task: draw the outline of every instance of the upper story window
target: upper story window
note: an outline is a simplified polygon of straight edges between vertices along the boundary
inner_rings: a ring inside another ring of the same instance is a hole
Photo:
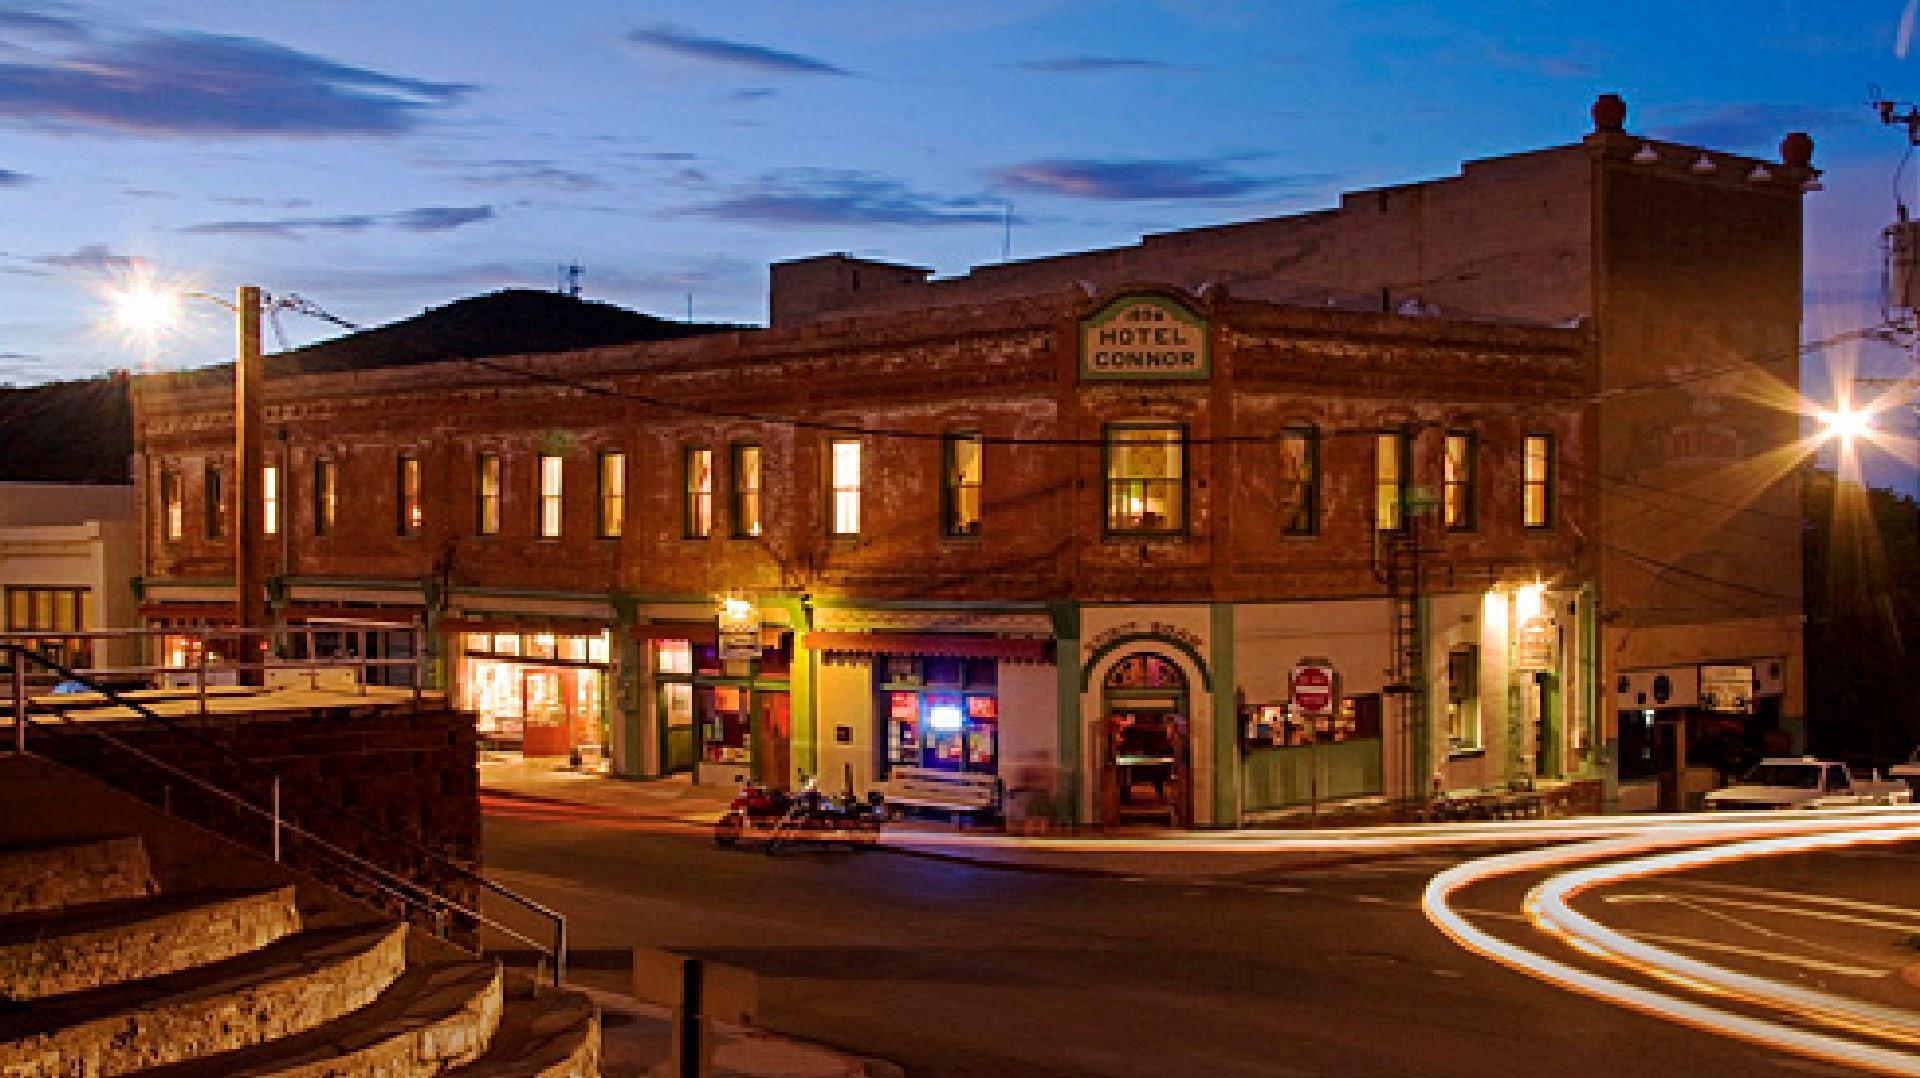
[[[476,458],[476,532],[481,535],[495,535],[499,533],[501,524],[502,464],[499,454],[492,452],[480,452]]]
[[[541,454],[538,458],[538,536],[542,538],[558,538],[562,533],[564,461],[561,456],[553,454]]]
[[[733,534],[734,538],[752,538],[760,536],[763,530],[762,485],[762,449],[759,445],[737,444],[732,447],[731,476],[731,509]]]
[[[1106,530],[1112,533],[1143,534],[1179,534],[1185,531],[1187,498],[1185,428],[1181,425],[1139,424],[1114,424],[1106,429]]]
[[[1381,531],[1397,531],[1406,527],[1409,460],[1409,435],[1404,432],[1384,432],[1376,435],[1375,462],[1375,527]]]
[[[625,454],[619,451],[602,451],[597,458],[597,509],[596,534],[602,538],[618,538],[623,534],[624,526],[626,493]]]
[[[262,468],[261,485],[262,511],[262,530],[265,535],[278,535],[280,528],[280,507],[281,503],[280,470],[277,465],[269,465]]]
[[[313,480],[313,509],[314,533],[319,536],[330,535],[334,530],[337,516],[338,500],[338,470],[334,461],[325,458],[314,461]]]
[[[683,535],[687,538],[705,538],[711,535],[712,528],[714,480],[712,450],[704,448],[686,448],[683,457]]]
[[[424,521],[424,510],[422,502],[421,471],[420,461],[415,455],[403,454],[397,459],[396,482],[397,533],[403,536],[417,534],[422,528]]]
[[[829,533],[836,536],[857,536],[861,530],[862,446],[857,439],[836,439],[829,443],[830,512],[829,521]]]
[[[1553,467],[1552,436],[1544,434],[1529,434],[1524,438],[1523,459],[1523,488],[1522,505],[1524,526],[1531,528],[1542,528],[1550,526],[1553,498]]]
[[[219,468],[208,464],[204,474],[205,524],[207,539],[222,539],[227,531],[227,505],[224,487],[223,474]]]
[[[160,498],[160,524],[163,537],[169,541],[182,540],[184,533],[184,510],[180,474],[170,469],[161,471],[159,478]]]
[[[1477,494],[1477,440],[1473,434],[1465,432],[1449,432],[1444,443],[1442,507],[1444,525],[1448,530],[1469,531],[1476,526]]]
[[[1280,465],[1278,479],[1279,513],[1282,530],[1289,535],[1311,535],[1317,533],[1320,478],[1318,430],[1311,426],[1290,426],[1282,432],[1280,440]]]
[[[961,433],[948,436],[944,441],[944,533],[949,536],[975,536],[980,533],[982,518],[982,493],[984,442],[979,434]]]

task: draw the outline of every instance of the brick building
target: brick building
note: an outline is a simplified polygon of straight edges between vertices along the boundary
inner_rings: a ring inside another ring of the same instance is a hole
[[[1596,109],[1600,130],[1578,145],[1469,165],[1461,178],[1349,196],[1338,211],[1147,239],[1141,246],[976,271],[953,281],[837,256],[774,267],[773,329],[676,341],[266,380],[269,585],[275,617],[293,625],[375,613],[428,624],[434,672],[492,735],[540,753],[605,751],[625,775],[694,770],[703,781],[824,779],[862,789],[903,768],[997,776],[1021,812],[1113,823],[1148,817],[1219,826],[1316,795],[1410,795],[1541,777],[1613,776],[1616,735],[1647,761],[1705,717],[1623,730],[1615,698],[1644,671],[1691,672],[1698,705],[1700,664],[1774,666],[1773,719],[1798,716],[1798,554],[1722,523],[1793,500],[1790,469],[1731,500],[1726,481],[1792,441],[1796,426],[1674,366],[1761,368],[1797,387],[1799,193],[1812,171],[1628,138],[1613,112]],[[134,393],[149,619],[219,618],[233,599],[230,531],[233,393],[228,373],[141,378]],[[1325,660],[1342,682],[1330,715],[1309,718],[1288,677],[1302,660]],[[1790,591],[1765,604],[1729,586],[1730,569]],[[320,646],[390,652],[411,634],[322,642]]]

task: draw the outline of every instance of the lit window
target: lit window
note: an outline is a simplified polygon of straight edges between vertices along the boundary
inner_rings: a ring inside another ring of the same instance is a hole
[[[1553,496],[1552,437],[1541,433],[1525,436],[1523,459],[1523,522],[1526,527],[1540,528],[1549,527]]]
[[[501,517],[502,473],[501,459],[497,453],[483,452],[476,457],[476,529],[479,535],[494,535],[499,533]]]
[[[1476,439],[1471,433],[1453,432],[1445,437],[1443,487],[1443,523],[1448,530],[1469,531],[1475,527],[1477,451]]]
[[[625,456],[623,452],[607,451],[599,454],[597,461],[598,488],[597,535],[603,538],[617,538],[623,534],[625,511]]]
[[[398,458],[396,476],[397,532],[402,535],[416,534],[422,527],[424,515],[421,497],[421,474],[419,458],[409,455],[403,455]]]
[[[539,508],[538,535],[542,538],[558,538],[561,534],[562,528],[564,464],[559,455],[543,454],[538,457],[539,495]]]
[[[205,469],[204,482],[205,520],[206,535],[210,539],[221,539],[226,533],[227,508],[224,492],[223,473],[217,468],[210,465]]]
[[[732,447],[732,525],[734,538],[751,538],[761,536],[763,527],[762,510],[762,450],[758,445],[738,444]]]
[[[1479,648],[1471,644],[1455,646],[1448,654],[1447,673],[1447,701],[1449,752],[1462,753],[1477,751],[1483,748],[1481,714],[1478,687]]]
[[[160,473],[160,500],[162,533],[166,540],[177,541],[184,537],[184,512],[180,476],[176,471],[166,470]]]
[[[856,440],[835,440],[830,443],[830,484],[831,506],[830,533],[837,536],[850,536],[859,534],[861,523],[861,443]]]
[[[684,486],[683,519],[683,535],[688,538],[705,538],[711,535],[713,507],[713,486],[712,451],[704,448],[687,448],[683,458]]]
[[[338,502],[337,485],[337,468],[334,462],[328,459],[318,459],[314,465],[314,530],[316,535],[324,536],[332,533],[336,522]]]
[[[1319,453],[1317,428],[1310,426],[1287,427],[1282,433],[1280,441],[1280,465],[1278,478],[1279,514],[1283,532],[1289,535],[1311,535],[1317,533],[1319,490]]]
[[[277,535],[279,531],[279,512],[280,504],[279,467],[270,465],[263,468],[261,489],[262,505],[262,530],[265,535]]]
[[[1186,522],[1185,431],[1183,426],[1110,426],[1106,434],[1107,531],[1116,533],[1173,534],[1183,532]]]
[[[983,440],[978,434],[956,434],[945,438],[945,534],[952,536],[974,536],[980,533],[982,518]]]
[[[1375,468],[1375,494],[1376,528],[1381,531],[1398,531],[1406,525],[1408,437],[1404,432],[1389,432],[1376,435]]]

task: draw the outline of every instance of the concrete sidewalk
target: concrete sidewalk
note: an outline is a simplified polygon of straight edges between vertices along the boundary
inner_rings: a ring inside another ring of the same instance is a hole
[[[905,1073],[895,1064],[848,1054],[838,1050],[757,1029],[716,1024],[711,1075],[715,1078],[901,1078]],[[676,1071],[671,1068],[672,1013],[665,1008],[653,1006],[616,993],[588,990],[595,1003],[601,1007],[603,1028],[602,1074],[610,1078],[672,1078]]]
[[[484,753],[479,763],[481,794],[561,803],[665,821],[709,825],[721,815],[738,792],[735,788],[695,786],[685,775],[649,780],[618,779],[601,770],[569,768],[563,758],[523,758],[517,753]]]

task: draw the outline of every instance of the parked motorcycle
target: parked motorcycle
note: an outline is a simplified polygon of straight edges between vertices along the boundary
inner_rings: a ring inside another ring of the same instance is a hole
[[[839,797],[826,796],[810,778],[798,793],[791,795],[758,783],[747,783],[714,825],[714,841],[720,848],[731,848],[748,839],[761,840],[770,854],[788,842],[806,842],[824,845],[840,843],[850,848],[872,844],[878,836],[883,814],[883,800],[877,792],[863,800],[856,798],[849,789]]]

